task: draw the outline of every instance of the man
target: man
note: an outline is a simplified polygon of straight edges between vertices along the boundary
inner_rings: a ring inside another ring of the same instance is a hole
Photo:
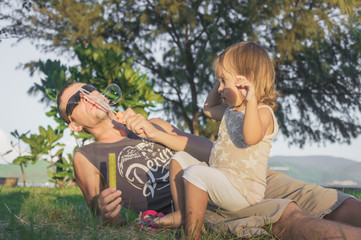
[[[72,83],[61,90],[58,96],[58,109],[61,116],[69,125],[70,130],[78,132],[84,130],[93,135],[96,142],[80,148],[74,155],[73,162],[77,182],[81,189],[88,206],[104,218],[114,223],[120,223],[122,219],[119,213],[122,206],[128,207],[135,211],[144,211],[150,209],[166,213],[172,212],[172,201],[169,186],[168,166],[172,154],[176,151],[184,150],[200,160],[207,161],[213,144],[206,139],[179,131],[170,124],[159,119],[147,119],[129,109],[119,116],[119,120],[114,121],[115,117],[113,113],[106,110],[87,96],[81,93],[78,89],[82,88],[101,98],[101,94],[92,86],[81,83]],[[267,187],[265,200],[248,208],[235,212],[218,211],[219,215],[211,211],[207,212],[205,221],[212,227],[220,226],[224,230],[242,236],[263,232],[262,226],[272,224],[272,232],[282,239],[319,239],[324,238],[359,239],[361,235],[361,201],[338,191],[304,183],[293,179],[285,175],[269,170],[267,180]],[[116,170],[117,188],[108,188],[108,173],[111,167],[108,162],[109,153],[115,153],[117,162]]]

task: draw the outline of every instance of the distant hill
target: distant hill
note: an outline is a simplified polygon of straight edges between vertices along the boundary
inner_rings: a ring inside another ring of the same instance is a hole
[[[343,158],[339,158],[328,156],[302,156],[298,157],[290,156],[275,156],[270,158],[269,167],[277,171],[282,172],[294,178],[307,182],[323,186],[348,187],[361,187],[361,162],[358,162]],[[30,164],[25,168],[27,183],[38,184],[43,184],[48,182],[49,180],[47,173],[48,162],[41,160],[34,165]],[[22,183],[22,179],[20,167],[12,164],[10,165],[0,164],[0,177],[19,177],[19,183]]]
[[[50,164],[47,162],[43,160],[39,160],[34,164],[29,164],[24,168],[25,170],[26,183],[33,184],[43,184],[47,183],[50,178],[48,177],[47,172],[47,168]],[[17,177],[19,178],[18,183],[23,183],[22,177],[21,170],[19,165],[9,164],[0,164],[0,177]]]
[[[302,156],[298,157],[282,156],[275,156],[270,158],[269,165],[270,168],[284,173],[297,179],[307,182],[325,186],[332,186],[357,187],[361,187],[361,162],[357,162],[349,159],[326,156]]]

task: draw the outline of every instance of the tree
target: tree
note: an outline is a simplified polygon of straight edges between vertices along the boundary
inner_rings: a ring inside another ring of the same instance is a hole
[[[26,178],[25,169],[24,169],[27,165],[30,161],[30,163],[34,163],[34,157],[29,155],[25,155],[26,151],[27,150],[22,149],[21,146],[21,140],[31,131],[27,131],[26,133],[21,134],[16,130],[13,131],[9,133],[16,139],[16,142],[11,141],[11,145],[12,149],[16,149],[18,155],[13,161],[13,163],[18,165],[20,166],[23,182],[24,187],[26,183]],[[12,152],[12,150],[8,150],[6,154]]]
[[[77,44],[73,49],[80,65],[72,66],[62,65],[59,60],[51,61],[53,60],[30,62],[24,66],[30,70],[31,75],[38,70],[45,74],[45,78],[41,79],[41,84],[34,84],[27,93],[35,95],[39,93],[42,95],[40,101],[48,104],[56,102],[57,94],[64,85],[69,82],[81,82],[94,85],[99,91],[103,92],[110,83],[115,83],[122,89],[123,97],[118,106],[124,109],[131,107],[134,111],[143,114],[146,118],[149,112],[156,104],[164,101],[161,95],[155,93],[151,85],[147,80],[147,76],[143,74],[141,75],[139,70],[135,71],[132,67],[133,58],[128,58],[122,53],[118,53],[111,48],[105,49],[96,48],[91,45],[85,46],[82,44]],[[57,117],[57,110],[55,106],[51,106],[51,111],[47,115]],[[65,129],[63,121],[59,118],[54,118],[61,126],[61,130]]]
[[[33,164],[40,160],[48,161],[50,170],[48,170],[48,174],[51,178],[51,181],[56,182],[55,173],[56,175],[56,164],[55,160],[56,156],[61,155],[64,150],[65,145],[59,142],[63,135],[62,131],[53,130],[49,125],[46,130],[43,126],[39,126],[39,133],[31,133],[29,137],[25,135],[21,136],[21,140],[30,146],[30,155],[28,156],[32,161]],[[74,175],[72,175],[70,180],[74,180]]]
[[[212,71],[212,60],[221,50],[235,42],[245,40],[256,41],[267,48],[273,58],[277,74],[277,86],[282,95],[279,101],[280,109],[276,112],[282,133],[290,138],[291,143],[303,145],[308,141],[319,142],[328,141],[348,142],[361,133],[361,125],[358,117],[361,111],[360,94],[360,55],[361,51],[360,26],[358,11],[361,6],[359,1],[326,0],[320,1],[275,1],[265,0],[255,1],[203,0],[187,1],[165,0],[122,1],[118,0],[88,1],[65,0],[53,1],[30,1],[24,1],[14,16],[1,15],[11,23],[2,29],[4,34],[35,39],[51,40],[41,47],[46,50],[53,49],[63,50],[77,43],[90,44],[102,48],[106,46],[124,50],[125,54],[133,56],[138,64],[149,71],[149,77],[156,91],[165,97],[164,107],[170,119],[196,134],[202,133],[209,134],[205,126],[215,125],[202,116],[201,106],[215,80]]]

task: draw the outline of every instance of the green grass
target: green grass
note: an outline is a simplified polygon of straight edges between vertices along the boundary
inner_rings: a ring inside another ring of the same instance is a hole
[[[0,239],[73,239],[157,239],[177,239],[181,237],[183,232],[181,229],[161,229],[156,232],[147,232],[139,230],[134,223],[121,227],[114,227],[101,223],[90,213],[79,188],[65,189],[54,188],[20,187],[13,188],[0,186]],[[237,239],[230,235],[224,236],[219,232],[206,233],[205,239]]]
[[[358,199],[361,199],[361,191],[359,190],[344,190],[342,191],[348,194],[352,195]]]
[[[114,227],[101,223],[90,213],[79,188],[73,188],[63,189],[57,188],[17,187],[13,188],[0,186],[0,239],[72,239],[168,239],[178,239],[184,235],[182,229],[161,229],[155,232],[147,232],[139,230],[134,223],[121,227]],[[224,234],[218,231],[206,232],[203,239],[239,239],[231,234]],[[361,199],[361,192],[354,191],[349,193]],[[268,236],[259,236],[252,239],[273,239]]]

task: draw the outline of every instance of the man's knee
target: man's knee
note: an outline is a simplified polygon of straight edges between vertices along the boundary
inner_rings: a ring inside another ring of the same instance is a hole
[[[305,216],[305,215],[300,207],[294,202],[290,202],[286,207],[280,219],[275,223],[274,223],[272,228],[274,233],[279,236],[282,236],[285,232],[290,230],[295,222],[296,222],[301,218]]]
[[[294,202],[290,202],[286,207],[279,221],[282,220],[287,221],[294,220],[299,217],[304,216],[304,214],[301,208]]]

